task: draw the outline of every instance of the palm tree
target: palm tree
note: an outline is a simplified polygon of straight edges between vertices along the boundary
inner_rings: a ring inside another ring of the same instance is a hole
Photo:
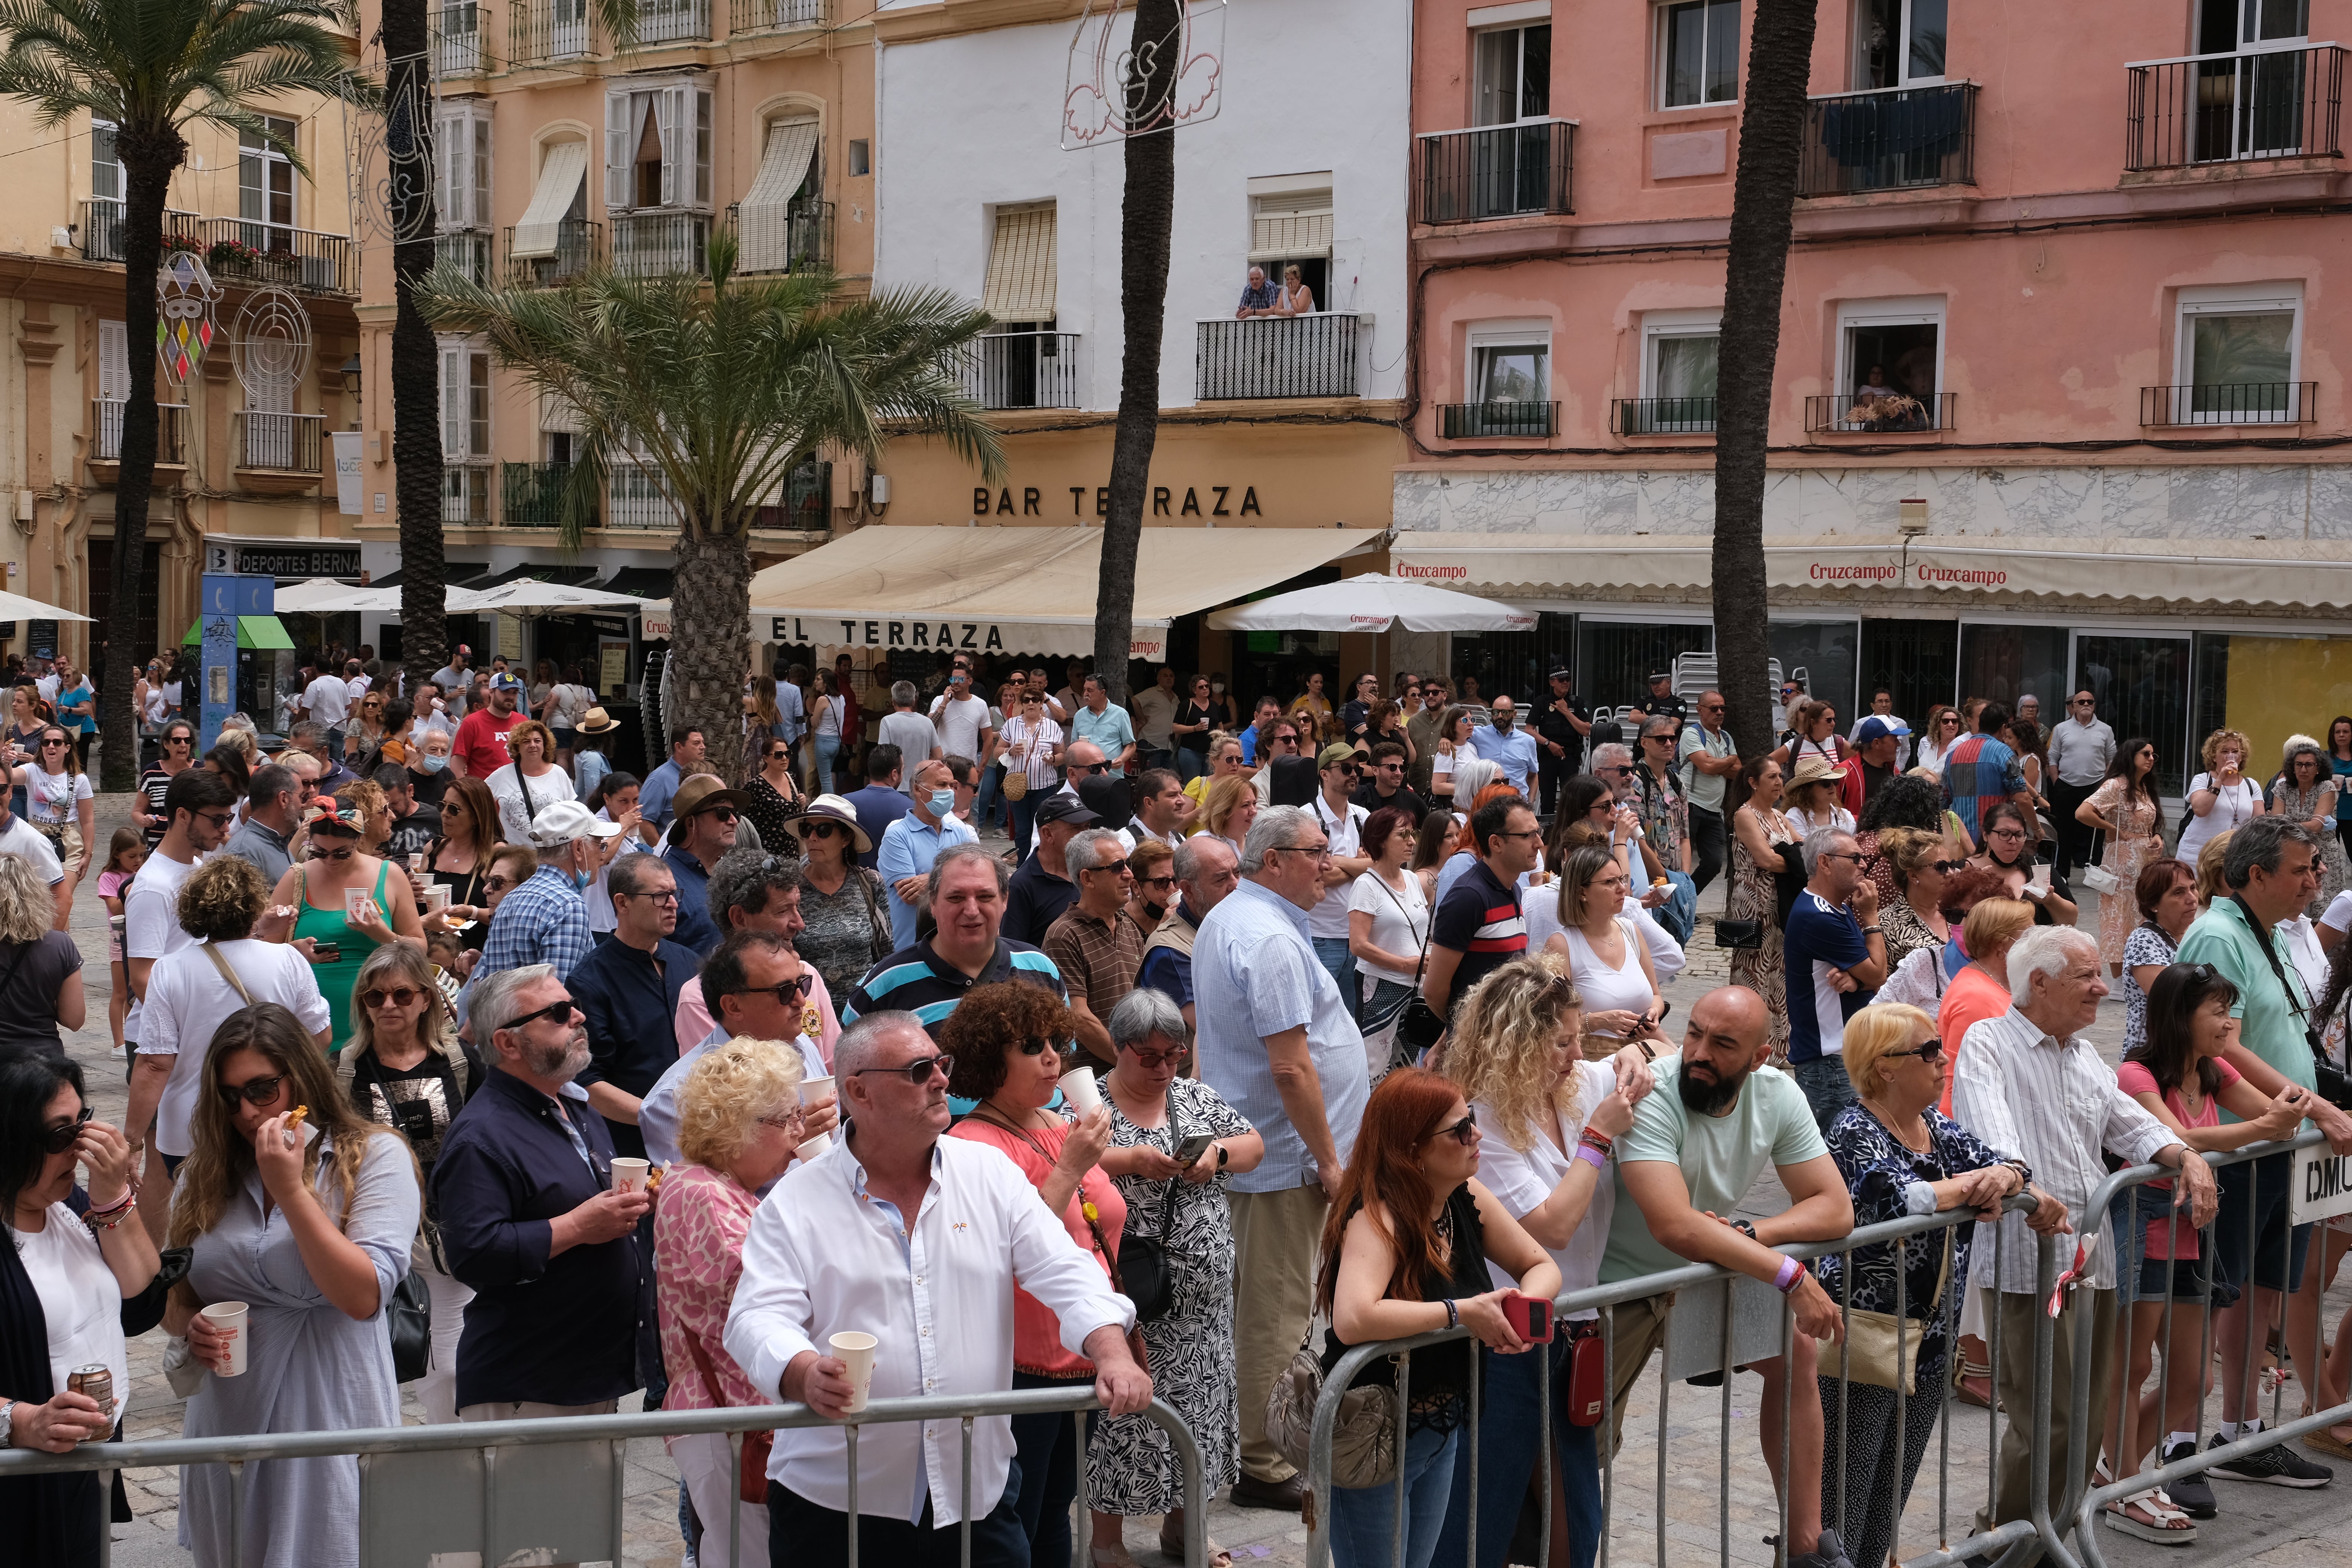
[[[575,549],[609,473],[635,468],[657,487],[677,516],[670,679],[678,722],[702,726],[713,773],[740,774],[740,698],[749,632],[750,531],[759,510],[780,495],[793,468],[827,445],[877,458],[888,426],[940,437],[994,483],[1006,470],[999,438],[961,389],[956,363],[991,321],[985,312],[941,289],[885,290],[856,300],[819,269],[746,283],[734,279],[738,245],[723,229],[709,244],[709,282],[688,275],[636,276],[601,268],[563,289],[486,289],[448,267],[435,269],[418,291],[420,309],[441,329],[485,335],[497,359],[577,411],[581,434],[564,489],[560,542]]]
[[[1173,206],[1175,131],[1172,125],[1124,138],[1125,176],[1121,234],[1122,376],[1108,487],[1108,506],[1099,566],[1095,666],[1113,703],[1125,701],[1138,553],[1156,430]],[[1165,112],[1182,61],[1177,47],[1184,0],[1137,0],[1132,38],[1166,40],[1164,47],[1134,50],[1134,71],[1126,83],[1125,121],[1129,127],[1155,125]]]
[[[1759,0],[1747,69],[1719,345],[1712,597],[1720,685],[1738,751],[1744,756],[1761,756],[1772,748],[1779,718],[1757,699],[1768,690],[1769,634],[1762,528],[1769,422],[1816,21],[1816,0]]]
[[[99,709],[110,743],[103,748],[102,784],[109,792],[129,790],[135,781],[137,726],[131,699],[140,602],[139,581],[157,448],[156,362],[142,347],[155,339],[163,220],[170,181],[188,155],[187,132],[198,123],[262,137],[308,175],[296,152],[269,130],[259,105],[305,94],[366,101],[369,90],[345,65],[342,40],[324,24],[349,20],[341,0],[0,0],[0,93],[29,101],[37,125],[52,128],[82,112],[113,123],[127,188],[121,235],[126,335],[133,348],[117,486],[110,614],[102,634],[108,649]]]

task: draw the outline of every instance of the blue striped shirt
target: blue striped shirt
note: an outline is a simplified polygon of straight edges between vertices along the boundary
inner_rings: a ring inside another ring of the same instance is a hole
[[[1015,981],[1045,986],[1066,1004],[1068,992],[1057,967],[1046,954],[1031,945],[1000,937],[995,954],[979,976],[971,976],[937,956],[929,942],[919,942],[894,953],[874,965],[840,1007],[840,1018],[845,1030],[863,1014],[889,1010],[911,1012],[936,1041],[938,1027],[952,1014],[967,992],[978,985]],[[968,1114],[977,1102],[951,1096],[950,1107],[958,1116]]]

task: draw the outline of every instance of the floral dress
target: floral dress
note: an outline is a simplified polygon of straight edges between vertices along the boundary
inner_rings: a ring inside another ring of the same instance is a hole
[[[2336,832],[2323,830],[2320,839],[2322,881],[2317,897],[2305,911],[2315,919],[2337,895],[2352,885],[2344,846]],[[2312,789],[2300,789],[2282,778],[2274,784],[2271,811],[2295,822],[2307,821],[2317,815],[2318,795],[2336,790],[2337,781],[2331,775],[2322,777]]]
[[[1142,1328],[1154,1387],[1172,1405],[1200,1444],[1204,1486],[1212,1492],[1239,1479],[1237,1378],[1234,1330],[1234,1241],[1225,1191],[1228,1178],[1222,1174],[1201,1185],[1123,1175],[1113,1179],[1128,1206],[1129,1227],[1162,1239],[1173,1286],[1170,1310]],[[1181,1473],[1161,1429],[1140,1415],[1097,1419],[1087,1458],[1087,1502],[1095,1510],[1127,1516],[1160,1514],[1183,1506]],[[1168,1087],[1168,1124],[1149,1130],[1132,1123],[1110,1095],[1113,1147],[1149,1146],[1170,1155],[1183,1137],[1206,1131],[1222,1140],[1251,1133],[1253,1126],[1201,1080],[1178,1077]],[[1174,1197],[1172,1223],[1168,1217],[1171,1187]]]
[[[1774,877],[1757,864],[1735,831],[1729,851],[1732,879],[1725,918],[1760,921],[1764,929],[1761,947],[1733,950],[1728,967],[1731,982],[1758,993],[1765,1000],[1770,1016],[1770,1037],[1776,1061],[1785,1051],[1790,1033],[1781,931]],[[1769,840],[1792,853],[1795,846],[1786,820],[1778,812],[1759,812]]]
[[[877,872],[853,865],[836,892],[829,896],[812,881],[803,879],[801,910],[806,927],[793,943],[802,961],[815,968],[832,995],[844,998],[853,993],[869,968],[892,951],[887,918],[878,913],[883,894]]]
[[[2156,831],[2157,805],[2135,791],[2127,795],[2125,780],[2111,778],[2102,783],[2087,802],[2095,813],[2116,826],[2120,833],[2109,837],[2102,864],[2118,879],[2116,892],[2100,897],[2099,945],[2103,961],[2111,965],[2126,963],[2125,947],[2139,920],[2134,890],[2140,872],[2161,851],[2148,842]]]
[[[2135,969],[2150,965],[2168,965],[2176,960],[2177,945],[2168,933],[2153,922],[2144,922],[2128,932],[2122,948],[2123,974],[2121,983],[2126,1008],[2123,1049],[2127,1054],[2145,1045],[2147,997],[2135,977]]]

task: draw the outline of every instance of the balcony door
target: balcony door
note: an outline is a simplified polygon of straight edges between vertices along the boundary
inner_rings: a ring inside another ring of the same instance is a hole
[[[295,168],[284,149],[294,143],[298,125],[291,120],[269,116],[265,121],[270,136],[250,130],[240,132],[239,167],[239,213],[245,243],[263,251],[292,252],[295,248]]]
[[[1941,82],[1946,77],[1946,42],[1948,0],[1858,0],[1853,83],[1855,89],[1880,89]]]
[[[1551,143],[1548,122],[1551,113],[1551,26],[1548,23],[1486,31],[1473,35],[1474,79],[1473,123],[1478,127],[1498,127],[1475,138],[1471,150],[1473,216],[1480,218],[1546,210],[1553,180],[1550,165]]]
[[[2309,0],[2204,0],[2199,20],[2194,159],[2221,161],[2298,155],[2304,149],[2310,58],[2299,47],[2307,41]]]

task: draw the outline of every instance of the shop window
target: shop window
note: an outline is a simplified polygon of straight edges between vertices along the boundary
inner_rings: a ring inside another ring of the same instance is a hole
[[[1887,89],[1939,81],[1945,78],[1948,0],[1858,0],[1853,83],[1856,89]]]
[[[2020,697],[2029,693],[2041,700],[2044,721],[2054,723],[2070,662],[2069,632],[2065,627],[2031,625],[1966,623],[1961,629],[1959,692],[1965,697],[1983,697],[2014,710]]]
[[[1647,695],[1646,677],[1658,671],[1671,671],[1675,658],[1681,654],[1711,652],[1715,646],[1712,622],[1661,624],[1654,620],[1618,620],[1580,616],[1577,626],[1577,658],[1572,662],[1578,693],[1599,714],[1604,708],[1613,712],[1634,704]]]
[[[2184,423],[2291,423],[2307,417],[2299,384],[2301,286],[2290,284],[2247,288],[2181,289],[2179,306],[2179,383],[2187,391]]]
[[[1531,714],[1549,700],[1548,676],[1552,669],[1573,667],[1578,617],[1566,613],[1542,612],[1534,629],[1522,632],[1455,633],[1452,638],[1451,672],[1457,684],[1465,677],[1475,678],[1483,699],[1490,703],[1496,695],[1507,693]]]
[[[2227,726],[2247,734],[2253,752],[2247,770],[2265,784],[2277,771],[2287,735],[2304,732],[2324,741],[2335,716],[2352,713],[2352,639],[2197,633],[2195,711],[2184,750],[2192,752],[2213,730]],[[2177,782],[2167,786],[2174,794],[2182,786]]]
[[[1659,6],[1660,108],[1671,109],[1735,101],[1738,91],[1739,0],[1682,0]]]
[[[1866,694],[1881,685],[1890,689],[1895,713],[1918,731],[1932,706],[1953,703],[1958,687],[1958,625],[1956,621],[1893,616],[1862,619],[1857,694],[1864,701],[1842,726],[1841,732],[1849,733],[1866,708]]]
[[[2190,735],[2190,638],[2187,636],[2116,636],[2082,633],[2075,639],[2073,689],[2090,689],[2097,701],[2097,716],[2114,729],[2119,743],[2141,737],[2154,742],[2158,759],[2157,777],[2160,793],[2174,796],[2183,792],[2187,763],[2202,737]],[[2054,723],[2053,696],[2043,696],[2043,719]],[[2250,761],[2249,772],[2259,770],[2263,764]]]
[[[1503,125],[1547,118],[1550,112],[1551,26],[1548,21],[1539,25],[1488,30],[1473,35],[1475,78],[1473,123],[1479,126]]]

